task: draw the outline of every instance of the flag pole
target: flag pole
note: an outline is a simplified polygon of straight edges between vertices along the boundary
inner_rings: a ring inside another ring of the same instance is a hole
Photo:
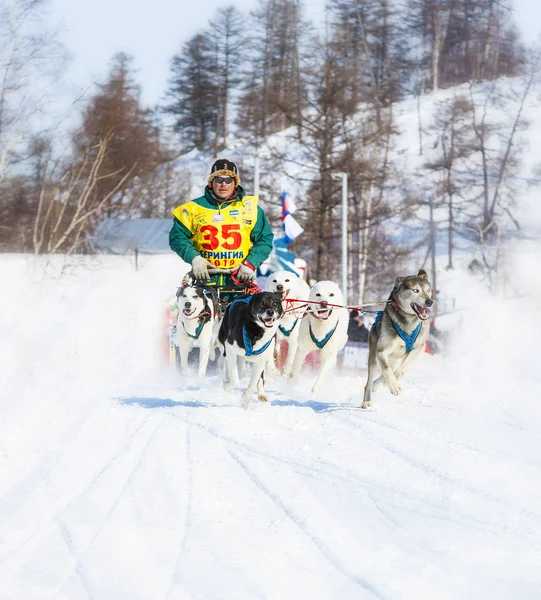
[[[259,196],[260,187],[259,178],[259,172],[260,168],[259,159],[258,149],[256,147],[256,151],[254,163],[254,179],[253,186],[254,192],[253,192],[255,196]]]
[[[331,173],[332,180],[341,180],[342,204],[342,257],[342,290],[345,302],[348,303],[348,175],[344,172]]]

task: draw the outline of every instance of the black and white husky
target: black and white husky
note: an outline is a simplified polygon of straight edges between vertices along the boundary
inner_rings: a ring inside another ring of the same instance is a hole
[[[215,344],[217,325],[215,317],[216,311],[216,303],[212,291],[198,286],[187,285],[178,289],[177,294],[178,313],[176,327],[175,342],[179,350],[181,371],[183,375],[189,375],[188,356],[194,346],[200,348],[199,363],[197,375],[201,378],[205,376],[210,354],[215,352]]]
[[[223,383],[226,390],[239,385],[238,362],[238,357],[244,357],[246,361],[254,363],[248,387],[243,394],[242,399],[245,405],[250,403],[253,393],[257,390],[259,400],[264,401],[268,399],[265,393],[263,383],[263,373],[266,365],[273,361],[273,355],[275,343],[275,336],[283,310],[281,300],[281,293],[262,292],[236,299],[227,308],[220,326],[218,338],[224,349],[225,365],[225,370]]]

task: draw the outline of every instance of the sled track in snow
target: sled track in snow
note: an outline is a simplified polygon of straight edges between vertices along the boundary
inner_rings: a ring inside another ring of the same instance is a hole
[[[510,534],[514,535],[519,534],[532,538],[541,523],[541,517],[532,511],[520,508],[519,512],[523,526],[517,529],[515,521],[511,526],[498,522],[481,520],[457,507],[451,511],[443,505],[408,493],[397,489],[379,484],[376,489],[373,482],[355,472],[334,463],[323,460],[312,461],[312,466],[297,461],[268,453],[251,445],[237,441],[229,436],[220,434],[213,428],[177,414],[174,416],[186,423],[197,427],[225,443],[239,452],[271,462],[275,461],[289,466],[295,474],[317,480],[323,477],[338,480],[349,486],[358,493],[359,488],[364,489],[367,497],[381,516],[403,536],[402,526],[391,518],[387,509],[407,510],[413,514],[423,513],[432,518],[462,526],[466,526],[503,537]],[[362,431],[362,436],[377,448],[392,455],[418,472],[423,473],[453,487],[467,492],[492,503],[507,514],[516,514],[517,508],[508,502],[405,453],[400,448],[362,426],[367,420],[360,421],[336,411],[330,411],[331,416],[349,427]],[[392,425],[385,424],[378,420],[371,423],[392,431],[403,431]],[[400,544],[405,548],[411,547],[412,540],[406,535]],[[426,548],[415,543],[416,549],[426,553]],[[404,509],[404,499],[410,508]],[[236,462],[240,460],[237,453],[233,453],[236,457]],[[464,448],[471,451],[467,444],[463,444]],[[389,502],[390,498],[396,498],[396,502]],[[531,526],[532,520],[536,525]]]
[[[258,488],[277,505],[287,518],[291,520],[314,545],[318,548],[321,553],[336,570],[354,583],[381,600],[385,600],[386,596],[384,596],[379,592],[368,582],[348,572],[338,559],[323,542],[315,535],[308,530],[301,519],[288,508],[284,500],[270,490],[252,470],[231,450],[226,450],[232,459],[237,463],[254,485]]]
[[[81,563],[77,556],[77,553],[70,534],[65,524],[59,523],[63,539],[76,565],[76,572],[81,582],[81,584],[89,600],[93,600],[93,595],[91,592],[91,585],[87,578]]]
[[[62,533],[67,546],[75,561],[74,567],[70,570],[59,584],[56,592],[52,600],[56,600],[65,585],[74,574],[84,572],[83,563],[84,558],[93,545],[95,541],[108,524],[111,516],[122,498],[128,489],[134,475],[140,467],[145,456],[157,432],[163,424],[165,418],[165,414],[158,422],[149,435],[143,447],[139,452],[135,464],[130,470],[119,492],[115,494],[113,501],[102,522],[96,529],[90,540],[84,549],[80,553],[76,554],[72,545],[67,543],[67,539],[71,539],[67,527],[64,526]],[[92,488],[104,472],[114,462],[114,457],[100,472],[94,481],[87,487],[85,492],[81,493],[78,497],[72,500],[68,505],[80,498]],[[150,417],[149,415],[136,431],[129,438],[133,438]],[[56,520],[62,529],[58,516]],[[83,587],[87,587],[82,579]],[[124,446],[128,445],[128,441]]]
[[[306,467],[295,461],[280,458],[258,450],[248,445],[240,443],[230,437],[221,435],[213,429],[199,423],[194,422],[180,415],[173,415],[178,419],[187,424],[198,428],[215,439],[225,443],[225,450],[231,458],[241,469],[252,483],[270,499],[280,510],[311,542],[334,568],[353,583],[381,600],[385,600],[386,596],[377,590],[367,581],[348,572],[344,566],[320,538],[308,530],[302,519],[289,509],[286,502],[268,488],[256,474],[239,456],[236,452],[226,446],[233,446],[240,451],[252,456],[265,459],[270,462],[279,462],[296,468],[297,474],[318,479],[322,472],[312,467]],[[344,482],[352,484],[351,478],[343,477],[337,477]],[[370,487],[364,483],[363,487]],[[324,474],[331,477],[330,473]]]
[[[396,446],[364,428],[360,427],[358,423],[344,415],[333,413],[333,417],[356,429],[362,429],[363,436],[373,442],[376,446],[385,450],[415,469],[428,475],[436,476],[440,480],[474,495],[494,503],[507,510],[510,514],[515,512],[517,508],[508,502],[445,472],[405,453]],[[515,523],[512,528],[503,526],[497,531],[492,525],[464,515],[468,526],[475,526],[499,535],[505,534],[518,533],[522,535],[532,535],[532,529],[530,524],[526,522],[522,530],[518,529]],[[541,516],[528,509],[521,508],[520,513],[524,520],[528,519],[537,523],[538,527],[541,527]],[[373,421],[379,425],[400,431],[399,429]]]
[[[183,578],[179,577],[180,565],[185,552],[187,538],[190,527],[192,509],[193,493],[193,460],[192,455],[190,426],[188,425],[186,429],[185,441],[187,466],[188,470],[188,487],[185,518],[184,522],[184,526],[182,530],[182,537],[180,541],[178,553],[174,565],[171,579],[163,600],[171,598],[174,587],[182,582]]]
[[[60,461],[57,453],[50,451],[38,461],[24,477],[24,479],[2,496],[0,500],[0,510],[4,516],[6,512],[6,507],[14,506],[13,511],[16,511],[19,507],[19,499],[28,488],[33,488],[36,479],[47,481],[51,473],[57,468]],[[75,427],[65,427],[62,436],[55,441],[58,448],[64,447],[72,441],[76,439],[95,411],[91,404],[92,403],[88,403],[89,410],[86,411],[82,419],[79,419]],[[3,555],[0,559],[0,565],[4,562],[6,555]],[[17,550],[13,548],[9,548],[8,554]]]
[[[5,550],[4,554],[0,559],[0,565],[10,558],[20,553],[31,542],[47,531],[73,503],[84,497],[92,487],[96,485],[100,479],[120,458],[123,452],[132,442],[151,417],[151,415],[147,415],[132,432],[128,433],[107,461],[90,482],[80,491],[73,496],[52,514],[44,519],[36,528],[32,533],[15,545],[13,545]],[[59,465],[57,460],[46,473],[47,474],[53,471]],[[88,420],[87,417],[84,421]]]
[[[193,421],[176,413],[174,417],[185,423],[198,428],[215,438],[234,448],[239,452],[252,457],[285,465],[291,468],[292,472],[302,477],[306,477],[314,481],[320,481],[324,479],[344,484],[350,488],[352,494],[359,494],[359,490],[363,490],[363,496],[386,523],[391,526],[400,539],[400,545],[407,554],[412,548],[434,560],[434,555],[433,551],[415,541],[404,531],[403,526],[389,516],[387,509],[406,510],[413,514],[423,513],[432,518],[463,525],[461,521],[452,518],[441,506],[426,499],[421,499],[409,493],[378,483],[377,487],[370,479],[364,478],[357,473],[340,465],[320,459],[310,459],[314,466],[303,464],[294,460],[266,452],[260,449],[219,433],[213,428]],[[396,503],[391,502],[389,497],[396,498]]]

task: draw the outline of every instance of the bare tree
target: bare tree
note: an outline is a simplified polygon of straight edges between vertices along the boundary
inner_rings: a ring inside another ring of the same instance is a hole
[[[4,175],[10,159],[15,150],[29,137],[32,127],[36,125],[36,117],[40,116],[55,87],[51,85],[51,81],[56,80],[62,71],[65,55],[54,34],[43,25],[46,21],[44,11],[47,0],[0,0],[0,182]]]
[[[457,212],[463,209],[463,205],[467,200],[464,190],[469,184],[469,177],[461,172],[461,164],[477,149],[471,126],[473,107],[470,101],[462,95],[455,95],[449,100],[436,103],[434,112],[435,116],[432,131],[436,133],[438,154],[437,158],[426,163],[424,166],[440,174],[436,187],[439,199],[435,206],[446,206],[447,218],[448,246],[448,269],[453,269],[454,234],[457,223]]]
[[[135,163],[118,180],[118,172],[104,171],[104,164],[109,144],[113,138],[112,131],[93,147],[89,147],[76,163],[67,169],[59,181],[55,181],[53,174],[42,174],[32,236],[33,247],[35,254],[61,252],[69,254],[77,250],[83,241],[81,236],[84,231],[89,231],[90,225],[127,181],[135,168]],[[98,185],[105,180],[115,180],[114,184],[107,192],[97,199],[94,193]],[[54,172],[54,163],[50,167]]]

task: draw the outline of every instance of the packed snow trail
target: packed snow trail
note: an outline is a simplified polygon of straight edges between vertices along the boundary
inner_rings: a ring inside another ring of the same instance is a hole
[[[165,365],[162,340],[164,300],[173,294],[180,276],[176,257],[145,258],[139,272],[124,258],[60,259],[47,262],[6,255],[0,262],[0,274],[11,293],[0,298],[3,337],[0,415],[0,599],[55,600],[314,599],[531,599],[541,597],[541,459],[540,379],[522,357],[502,357],[478,346],[447,361],[425,355],[405,377],[403,394],[397,399],[384,391],[377,393],[372,411],[359,409],[364,378],[333,375],[318,398],[309,394],[311,375],[306,373],[297,389],[284,380],[269,383],[269,405],[254,403],[247,411],[240,407],[240,392],[225,394],[216,375],[202,382],[184,379]],[[477,317],[479,331],[487,324]],[[516,319],[526,318],[526,306]]]

